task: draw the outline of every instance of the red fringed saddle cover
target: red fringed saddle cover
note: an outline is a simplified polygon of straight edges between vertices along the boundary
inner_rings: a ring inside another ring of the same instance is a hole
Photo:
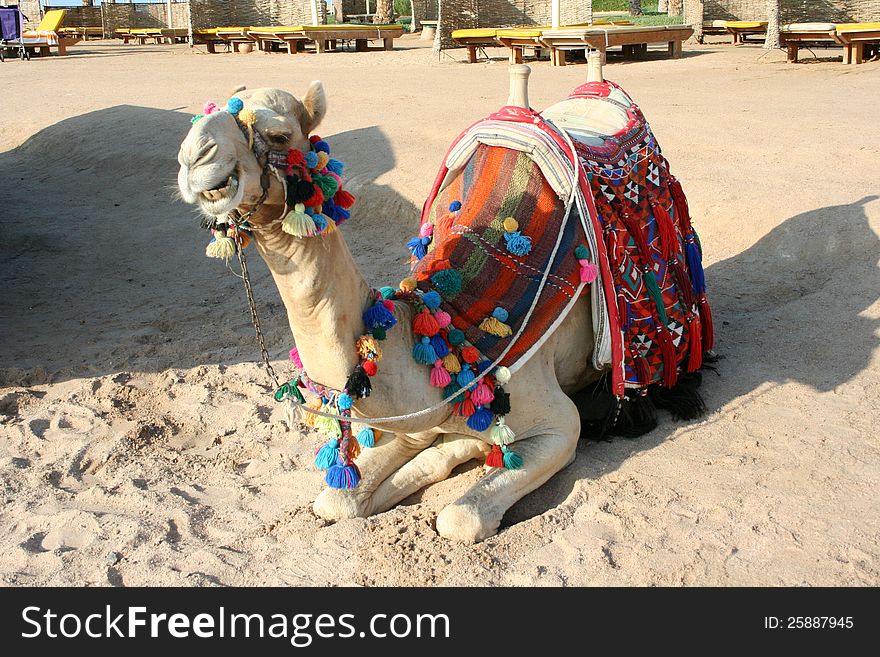
[[[628,117],[626,126],[611,136],[583,129],[588,123],[554,123],[529,110],[507,108],[468,129],[454,143],[444,164],[449,165],[459,144],[469,139],[478,142],[454,167],[443,166],[423,210],[422,233],[429,234],[424,252],[414,251],[413,274],[422,292],[440,291],[443,309],[486,360],[512,366],[521,365],[566,315],[574,297],[592,290],[578,277],[584,246],[600,272],[593,291],[596,350],[609,354],[603,365],[611,367],[613,391],[620,396],[625,387],[641,389],[653,383],[673,387],[680,371],[695,371],[713,342],[712,315],[706,298],[700,243],[690,221],[686,199],[638,106],[613,82],[583,84],[560,106],[589,118],[589,103],[613,103]],[[431,284],[434,272],[451,267],[461,275],[462,289],[452,295]],[[501,307],[510,336],[483,330],[482,321]],[[565,176],[581,195],[573,204],[554,182]],[[530,241],[527,254],[509,246],[510,227]],[[543,271],[548,270],[547,285],[539,286]],[[504,225],[511,216],[517,225]],[[610,346],[601,350],[603,338]]]

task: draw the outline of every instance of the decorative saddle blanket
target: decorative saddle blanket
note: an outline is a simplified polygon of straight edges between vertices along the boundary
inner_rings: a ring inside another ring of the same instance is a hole
[[[711,313],[706,299],[699,240],[690,223],[685,197],[638,106],[613,82],[583,84],[564,102],[546,111],[544,117],[528,110],[509,107],[466,130],[451,147],[424,208],[420,234],[408,243],[413,259],[412,276],[421,293],[439,292],[439,307],[487,365],[492,362],[516,372],[552,333],[582,294],[591,293],[595,339],[593,365],[611,369],[612,391],[621,396],[625,388],[643,389],[655,383],[673,387],[679,372],[696,370],[712,344]],[[595,126],[616,113],[621,126],[607,134]],[[448,341],[439,351],[456,350]]]

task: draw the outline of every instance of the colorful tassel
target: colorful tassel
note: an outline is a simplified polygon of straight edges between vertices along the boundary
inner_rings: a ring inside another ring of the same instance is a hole
[[[473,371],[469,368],[463,368],[456,376],[456,381],[461,388],[466,387],[470,385],[475,379],[475,375]]]
[[[691,280],[680,257],[678,255],[669,261],[669,266],[672,270],[675,277],[676,285],[678,291],[683,305],[688,312],[692,310],[695,299]]]
[[[418,363],[430,365],[434,363],[437,359],[437,355],[430,342],[430,338],[426,337],[422,337],[414,346],[413,351],[413,357]]]
[[[436,335],[440,330],[436,321],[430,312],[426,309],[417,314],[413,321],[413,331],[418,335],[430,337]]]
[[[658,201],[654,200],[651,204],[660,242],[660,250],[662,257],[666,260],[674,256],[679,250],[679,245],[673,222],[666,208]]]
[[[443,397],[444,399],[448,398],[459,390],[460,386],[459,387],[456,383],[452,383],[446,387],[443,392]],[[449,402],[453,404],[459,404],[465,400],[465,393],[463,392],[454,396]]]
[[[507,246],[507,250],[512,254],[516,256],[527,256],[531,251],[532,248],[531,237],[523,235],[518,231],[505,233],[504,236]]]
[[[593,263],[587,260],[579,260],[580,267],[579,272],[580,281],[584,283],[592,283],[598,277],[598,267]]]
[[[423,294],[422,298],[422,302],[428,309],[433,311],[438,309],[441,303],[441,298],[439,293],[435,291],[430,291]]]
[[[459,361],[456,355],[449,352],[443,359],[443,365],[446,370],[451,374],[458,374],[461,370],[461,366]]]
[[[373,430],[369,427],[364,427],[357,433],[356,439],[362,448],[373,448],[375,445],[375,435]]]
[[[444,388],[451,383],[451,378],[450,373],[445,370],[442,365],[443,361],[438,358],[435,362],[430,375],[430,384],[435,387]]]
[[[504,385],[510,380],[511,376],[511,372],[507,367],[503,366],[499,366],[495,368],[494,377],[496,381],[499,385]]]
[[[499,445],[497,444],[493,444],[484,464],[489,467],[500,468],[504,468],[503,454]]]
[[[333,418],[321,416],[316,416],[315,427],[318,431],[331,438],[342,438],[342,430],[339,421]],[[328,412],[332,409],[327,408],[323,408],[324,412]]]
[[[493,418],[492,412],[487,408],[480,406],[474,412],[467,420],[467,426],[473,430],[479,432],[485,431],[487,429],[491,426]]]
[[[389,329],[395,325],[397,321],[393,314],[387,309],[383,303],[377,302],[365,311],[362,318],[365,325],[370,329],[377,327],[381,327],[385,329]]]
[[[492,316],[483,319],[479,326],[480,330],[493,335],[503,338],[512,335],[511,327]]]
[[[521,456],[506,446],[502,446],[503,457],[502,461],[505,468],[509,470],[514,470],[519,469],[523,466],[524,462]]]
[[[475,347],[471,346],[466,347],[462,348],[460,354],[463,361],[470,364],[476,363],[480,357],[480,353]]]
[[[356,199],[352,194],[345,190],[339,189],[333,199],[337,206],[346,209],[351,208]]]
[[[341,411],[345,411],[350,410],[353,404],[353,400],[350,394],[344,391],[339,394],[337,398],[337,408]]]
[[[510,233],[515,232],[519,230],[519,225],[517,221],[514,217],[510,216],[503,219],[502,226],[505,232]]]
[[[346,381],[345,389],[351,394],[359,398],[364,398],[369,397],[371,390],[371,381],[362,367],[358,365]]]
[[[680,183],[675,176],[669,176],[669,190],[673,198],[675,213],[678,220],[680,231],[682,235],[686,235],[691,232],[691,220],[687,201]]]
[[[372,377],[376,375],[378,371],[378,366],[376,361],[371,359],[367,359],[362,363],[362,367],[364,371],[367,376]]]
[[[500,445],[506,445],[514,441],[515,437],[515,432],[507,426],[503,417],[498,417],[496,424],[493,428],[490,435],[493,443]]]
[[[640,386],[645,387],[651,384],[652,382],[650,371],[646,359],[640,355],[634,357],[634,365]]]
[[[449,268],[435,272],[431,277],[432,284],[443,296],[448,297],[454,296],[460,292],[462,287],[462,281],[460,273],[457,270]]]
[[[665,387],[672,388],[676,384],[678,375],[677,370],[678,363],[677,356],[677,352],[670,333],[666,326],[657,326],[657,335],[663,361],[663,382]]]
[[[347,465],[337,464],[329,468],[326,475],[325,480],[330,487],[338,489],[352,489],[356,487],[360,481],[361,475],[355,463],[351,463]]]
[[[481,382],[476,387],[471,394],[472,401],[477,405],[483,405],[490,404],[494,399],[494,394],[489,386],[485,382]]]
[[[701,323],[698,317],[694,316],[688,324],[688,342],[689,356],[687,368],[687,372],[693,372],[699,370],[702,364],[702,352]]]
[[[206,246],[206,255],[209,257],[226,259],[231,257],[236,254],[236,249],[234,240],[227,236],[221,231],[214,231],[214,239]]]
[[[499,386],[493,391],[494,398],[490,405],[490,410],[495,414],[501,416],[509,414],[511,410],[509,398],[509,393],[506,393],[503,388]]]
[[[425,243],[423,243],[423,238],[418,237],[414,237],[407,242],[407,247],[410,251],[413,257],[420,261],[427,253],[427,247]]]
[[[356,349],[358,354],[363,358],[372,358],[381,359],[382,353],[377,341],[373,336],[367,335],[361,335],[356,342]]]
[[[435,351],[437,358],[442,359],[446,357],[449,353],[449,348],[444,338],[439,334],[430,337],[431,344]]]
[[[438,325],[438,327],[442,329],[447,327],[451,322],[451,318],[450,314],[442,310],[437,310],[434,314],[434,318]]]
[[[298,237],[308,237],[313,236],[318,232],[314,221],[311,216],[305,213],[305,207],[302,203],[298,203],[294,207],[285,217],[282,223],[282,230],[286,233]]]
[[[455,412],[459,415],[465,417],[469,417],[473,415],[476,409],[473,403],[470,399],[466,398],[460,402],[455,405]]]
[[[696,240],[696,236],[693,232],[687,239],[686,244],[686,251],[687,263],[694,294],[698,297],[705,293],[705,281],[701,255]]]
[[[452,328],[448,330],[447,338],[451,346],[456,346],[460,345],[464,342],[465,338],[464,332],[456,328]]]
[[[669,322],[664,301],[660,290],[657,281],[654,271],[650,270],[644,270],[642,278],[648,293],[654,302],[660,320],[665,326]]]
[[[415,290],[417,286],[417,283],[415,279],[411,277],[406,277],[400,282],[399,287],[402,292],[411,292]]]
[[[708,352],[712,350],[714,345],[714,324],[711,309],[705,296],[702,296],[698,303],[700,320],[702,325],[702,338],[703,352]]]
[[[314,459],[314,463],[317,468],[321,470],[326,470],[338,461],[339,453],[339,439],[331,438],[317,451]]]

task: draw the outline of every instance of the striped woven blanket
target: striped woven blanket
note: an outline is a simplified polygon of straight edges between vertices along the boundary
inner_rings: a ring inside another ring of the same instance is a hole
[[[626,115],[626,126],[609,135],[587,129],[585,120],[573,121],[571,128],[529,110],[509,107],[466,130],[451,147],[423,209],[420,235],[409,242],[415,281],[422,293],[440,293],[440,309],[449,315],[451,323],[479,353],[482,361],[500,364],[515,372],[548,338],[583,294],[591,294],[594,327],[593,366],[610,369],[614,394],[622,395],[625,388],[644,388],[652,383],[674,386],[678,372],[699,367],[703,350],[711,348],[711,316],[705,296],[699,242],[689,220],[686,201],[638,106],[613,82],[580,86],[568,100],[565,115],[591,116],[578,103],[616,103]],[[457,285],[443,286],[452,275]]]

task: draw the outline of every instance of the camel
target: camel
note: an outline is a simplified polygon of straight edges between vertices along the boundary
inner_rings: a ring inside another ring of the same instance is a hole
[[[270,175],[263,202],[262,166],[233,115],[221,110],[196,121],[180,146],[178,183],[182,197],[209,217],[222,217],[231,211],[250,212],[256,249],[267,264],[282,299],[303,367],[312,380],[340,391],[359,360],[354,344],[363,331],[362,313],[375,300],[374,293],[355,263],[341,230],[310,237],[295,237],[282,230],[280,218],[285,210],[285,190],[282,181]],[[505,386],[512,399],[522,399],[506,417],[525,465],[519,469],[491,468],[471,488],[437,515],[436,530],[443,537],[470,544],[495,535],[508,508],[573,462],[581,429],[581,415],[571,396],[597,380],[601,373],[592,366],[593,328],[589,295],[583,295],[551,336]],[[373,448],[364,450],[356,460],[363,478],[354,489],[326,488],[313,503],[314,514],[330,522],[384,512],[424,487],[447,478],[456,466],[488,455],[491,444],[485,432],[474,431],[447,405],[419,417],[376,427],[390,433]],[[437,398],[437,387],[431,387],[424,368],[411,358],[416,338],[410,330],[414,312],[409,304],[395,301],[392,311],[398,323],[382,343],[382,366],[374,378],[372,395],[356,400],[351,410],[353,419],[403,415],[428,406]],[[325,117],[327,103],[322,83],[313,82],[301,100],[280,89],[238,89],[233,95],[255,111],[255,129],[272,149],[309,151],[308,137]]]

